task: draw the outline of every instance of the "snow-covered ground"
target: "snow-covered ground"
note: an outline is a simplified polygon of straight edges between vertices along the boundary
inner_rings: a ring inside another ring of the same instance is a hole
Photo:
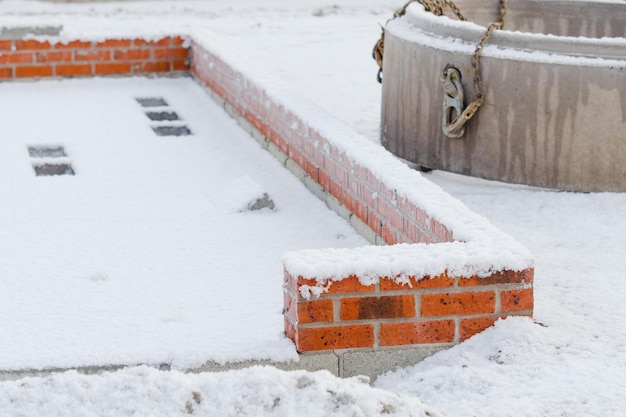
[[[14,116],[2,122],[4,136],[0,145],[0,227],[2,231],[0,273],[3,290],[0,294],[0,370],[131,364],[168,364],[177,369],[197,368],[209,359],[220,362],[253,359],[289,360],[297,357],[291,343],[283,337],[282,252],[313,247],[352,247],[367,244],[346,222],[329,209],[243,131],[194,81],[188,79],[102,79],[0,84],[0,113]],[[55,160],[71,163],[75,176],[36,177],[32,164]],[[64,146],[65,158],[29,157],[28,147]],[[157,137],[151,126],[186,125],[193,135]],[[247,205],[266,194],[274,201],[274,210],[247,211]],[[144,112],[174,112],[183,120],[171,122],[152,122]],[[135,98],[164,98],[168,107],[142,107]]]
[[[267,367],[211,375],[191,376],[137,368],[101,376],[80,376],[73,373],[0,384],[0,410],[11,416],[70,415],[186,415],[188,402],[195,415],[422,415],[473,416],[626,416],[626,324],[626,256],[626,195],[605,193],[580,194],[541,190],[475,180],[434,171],[426,176],[528,247],[536,257],[535,294],[535,319],[509,319],[453,348],[437,354],[417,365],[378,378],[375,391],[355,380],[341,381],[322,373],[283,373]],[[401,2],[390,4],[389,0],[284,0],[252,1],[207,0],[63,5],[25,1],[0,1],[0,25],[46,22],[63,23],[76,32],[95,24],[116,27],[137,21],[137,27],[192,27],[201,23],[250,63],[248,70],[281,79],[293,89],[336,115],[376,142],[380,87],[375,81],[376,66],[370,58],[372,44],[379,34],[378,23],[383,23]],[[89,280],[89,277],[113,277],[102,261],[94,271],[93,265],[75,256],[66,261],[82,274],[64,284],[80,287],[118,285],[115,280]],[[19,205],[37,188],[21,182],[17,197],[2,197],[2,211],[14,217],[2,229],[14,230]],[[141,207],[163,201],[154,188],[145,201],[137,196],[125,202],[129,219],[141,218]],[[38,260],[27,250],[4,242],[2,248],[23,261],[23,269],[28,272]],[[77,144],[67,148],[78,160],[106,164]],[[197,209],[220,211],[199,197],[188,207],[172,208],[175,214]],[[23,298],[9,302],[36,311],[46,320],[45,310]],[[144,280],[141,288],[162,298],[174,288],[150,289]],[[25,93],[36,90],[28,84],[1,87]],[[24,285],[1,276],[3,289]],[[77,206],[67,199],[67,213],[77,214]],[[44,211],[37,208],[39,225],[44,225]],[[310,246],[310,242],[298,241],[289,248]],[[106,251],[124,258],[121,249],[111,248]],[[184,310],[173,315],[184,320],[190,318]],[[27,334],[29,323],[14,324]],[[194,117],[183,113],[193,128]],[[161,262],[144,252],[144,259]],[[30,238],[38,246],[36,230]],[[274,290],[268,290],[268,297],[278,297]],[[104,191],[97,201],[106,204]],[[37,295],[32,289],[21,297]],[[138,130],[134,116],[130,128]],[[199,392],[200,404],[194,398],[193,392]],[[22,139],[12,146],[25,147]],[[28,353],[34,347],[19,346]],[[149,155],[162,158],[154,149]],[[154,357],[161,354],[154,345]]]

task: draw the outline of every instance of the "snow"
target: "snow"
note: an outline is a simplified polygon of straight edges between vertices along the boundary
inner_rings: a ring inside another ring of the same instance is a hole
[[[201,415],[193,399],[193,391],[201,392],[203,407],[215,407],[203,415],[365,415],[385,414],[368,401],[393,401],[397,415],[420,415],[424,409],[416,399],[420,398],[431,415],[464,416],[626,416],[622,375],[626,374],[626,329],[622,321],[626,314],[626,258],[625,194],[607,193],[575,194],[488,182],[437,172],[423,175],[530,249],[535,259],[535,320],[512,317],[459,345],[435,355],[416,366],[388,374],[375,381],[376,391],[354,380],[339,380],[326,374],[286,373],[268,367],[206,375],[190,375],[135,368],[112,374],[84,376],[73,372],[0,384],[0,409],[3,415],[19,416],[64,415],[185,415],[187,401]],[[380,88],[375,79],[377,68],[369,54],[379,32],[378,23],[384,23],[401,3],[390,5],[387,0],[297,0],[237,1],[216,0],[212,1],[169,1],[63,5],[25,1],[0,1],[0,23],[60,22],[78,34],[95,26],[109,27],[130,26],[141,17],[141,26],[154,31],[201,24],[220,39],[221,44],[256,64],[247,71],[270,74],[377,142]],[[24,191],[20,196],[2,197],[0,211],[12,215],[8,221],[3,214],[3,261],[22,260],[13,264],[27,271],[39,262],[29,247],[7,247],[4,231],[19,219],[19,201],[33,197]],[[88,269],[79,256],[72,256],[65,267],[89,272],[93,280],[59,280],[66,288],[114,285],[109,268]],[[30,288],[11,304],[37,313],[42,321],[64,312],[42,307],[52,299],[45,292]],[[10,326],[29,338],[13,349],[26,352],[37,349],[30,333],[46,330],[41,323],[22,321],[26,317],[13,312],[12,325],[2,305],[2,326]],[[7,142],[3,133],[2,146],[14,147],[22,162],[3,156],[0,178],[6,187],[8,166],[30,173],[23,141]],[[147,291],[163,300],[178,296],[170,285],[151,290],[151,281],[137,282],[138,292],[125,296],[129,304],[150,301],[145,298],[132,299]],[[164,203],[164,199],[144,200],[148,192],[136,196],[117,211],[135,220],[146,213],[146,202]],[[252,350],[278,341],[280,311],[274,311],[274,320],[254,322],[271,342],[253,343]],[[28,206],[39,219],[29,227],[33,244],[37,234],[50,241],[46,227],[63,232],[63,227],[43,223],[42,207]],[[1,106],[11,106],[4,101],[8,91],[39,96],[38,89],[51,83],[2,85]],[[89,166],[81,161],[90,155],[88,147],[71,146],[62,135],[55,140],[68,145],[69,157],[83,169]],[[272,191],[278,210],[242,214],[257,219],[277,215],[292,198],[279,199]],[[203,117],[182,112],[183,104],[175,103],[193,130],[204,131]],[[143,353],[142,362],[161,358],[160,340]],[[70,217],[77,195],[66,195],[63,205],[72,221],[82,221]],[[316,381],[308,392],[297,388],[301,374]],[[2,288],[10,290],[23,284],[2,274]],[[143,136],[147,125],[139,118],[132,122],[132,130]],[[68,300],[87,306],[98,299],[98,293],[85,291],[90,300]],[[108,341],[107,348],[118,349],[136,339]],[[276,409],[262,407],[273,402],[277,392],[286,392]],[[170,312],[174,318],[195,319],[187,310]],[[79,346],[89,341],[75,338],[68,332],[64,341]],[[282,252],[312,245],[298,239],[299,247],[290,242]],[[161,258],[143,252],[143,258],[163,265]],[[106,250],[122,260],[129,259],[114,247]],[[343,402],[327,390],[352,396]],[[206,210],[216,215],[209,200],[204,200]],[[280,297],[280,291],[268,290],[269,297]],[[254,291],[263,291],[265,286],[254,283]],[[280,169],[270,169],[273,182]],[[191,266],[180,264],[175,266],[189,272]],[[243,174],[262,184],[257,175]],[[0,347],[9,339],[3,331]],[[278,310],[283,302],[279,300],[271,305]],[[344,408],[346,402],[362,410]],[[253,159],[264,160],[260,150]],[[92,204],[108,202],[102,197]],[[64,296],[58,289],[52,295]],[[50,183],[51,178],[36,178]],[[132,314],[118,316],[134,319]],[[75,132],[67,125],[65,132]]]
[[[364,285],[378,284],[380,277],[391,277],[398,282],[407,283],[409,276],[434,277],[446,273],[451,277],[468,277],[473,276],[486,277],[508,268],[512,270],[522,270],[532,267],[532,259],[527,251],[520,253],[508,249],[513,244],[509,240],[498,243],[491,240],[487,242],[456,242],[433,244],[399,244],[391,246],[369,246],[349,249],[335,248],[311,249],[285,253],[283,259],[285,267],[292,275],[315,278],[316,286],[305,285],[301,287],[302,296],[306,298],[326,292],[330,281],[337,281],[352,275],[357,275],[360,283]]]
[[[439,413],[412,397],[402,398],[390,392],[370,387],[365,379],[358,377],[341,380],[324,371],[313,373],[301,371],[285,372],[269,367],[254,367],[249,369],[222,373],[187,375],[176,372],[161,372],[145,366],[115,372],[88,376],[73,371],[44,378],[27,378],[13,382],[0,382],[0,409],[3,415],[15,417],[39,416],[54,417],[79,416],[83,417],[100,416],[166,417],[199,416],[249,417],[266,416],[279,417],[298,416],[317,417],[374,416],[383,414],[392,417],[440,417]]]
[[[292,360],[297,357],[291,343],[283,337],[281,254],[293,249],[362,246],[367,242],[304,188],[302,184],[236,125],[192,79],[100,79],[0,84],[0,114],[16,116],[4,119],[0,159],[0,227],[2,231],[0,273],[4,290],[0,294],[0,335],[0,370],[149,363],[167,363],[177,370],[200,366],[209,359],[219,362],[253,359]],[[135,98],[161,97],[192,131],[192,136],[157,137],[150,127],[165,123],[151,121]],[[36,177],[31,163],[39,163],[43,158],[29,157],[28,146],[63,145],[66,155],[60,160],[71,163],[76,176]],[[247,211],[248,205],[267,193],[277,206],[272,210]]]
[[[567,65],[601,67],[624,66],[624,56],[623,51],[626,44],[626,37],[604,37],[600,38],[578,37],[515,31],[510,31],[505,29],[494,31],[491,39],[480,52],[482,56],[508,60],[545,63],[552,65]],[[389,33],[406,40],[433,48],[458,54],[472,55],[477,47],[474,39],[480,39],[486,28],[472,22],[456,20],[426,12],[421,4],[412,4],[407,10],[405,18],[392,20],[386,27]]]

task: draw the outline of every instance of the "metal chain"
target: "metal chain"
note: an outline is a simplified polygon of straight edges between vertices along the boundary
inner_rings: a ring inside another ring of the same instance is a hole
[[[492,34],[494,30],[502,29],[504,25],[504,21],[508,8],[508,0],[500,0],[499,15],[499,20],[489,25],[479,41],[471,58],[471,62],[473,70],[473,80],[476,93],[474,101],[467,106],[463,112],[450,126],[451,129],[455,128],[460,129],[472,118],[478,109],[484,103],[484,97],[481,86],[480,67],[480,58],[482,50]],[[411,3],[417,2],[421,4],[425,10],[439,16],[443,15],[448,7],[460,21],[467,21],[453,0],[410,0],[401,8],[396,11],[393,16],[388,22],[406,14],[406,10]],[[384,52],[384,40],[385,30],[383,26],[380,40],[375,45],[373,51],[373,58],[377,61],[379,68],[377,79],[379,83],[382,83],[382,72]]]

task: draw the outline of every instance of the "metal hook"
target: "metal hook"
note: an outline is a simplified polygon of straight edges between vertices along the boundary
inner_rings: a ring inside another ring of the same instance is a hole
[[[463,136],[464,132],[464,123],[458,123],[462,120],[463,110],[464,94],[461,79],[461,74],[459,70],[451,65],[447,65],[444,69],[441,75],[440,80],[442,84],[443,92],[443,110],[442,131],[447,137],[454,138],[459,138]]]

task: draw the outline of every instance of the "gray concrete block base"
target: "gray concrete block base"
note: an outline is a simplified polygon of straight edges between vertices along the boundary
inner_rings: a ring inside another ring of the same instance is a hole
[[[338,377],[349,377],[364,376],[372,382],[379,376],[387,372],[414,365],[441,350],[449,348],[449,345],[434,346],[402,349],[397,348],[375,351],[335,351],[320,353],[308,353],[299,355],[299,359],[295,361],[278,362],[269,360],[252,360],[222,364],[210,361],[199,367],[185,370],[189,373],[222,372],[243,369],[255,366],[272,366],[285,371],[304,370],[311,372],[325,370]],[[54,374],[74,370],[81,374],[101,374],[107,372],[114,372],[132,366],[140,366],[140,363],[135,365],[113,365],[93,367],[71,368],[59,368],[39,370],[32,369],[28,370],[4,371],[0,370],[0,381],[16,380],[28,377],[44,377]],[[166,363],[152,366],[163,371],[169,371],[172,367]]]
[[[247,368],[248,367],[265,365],[288,371],[295,370],[304,370],[312,372],[322,370],[326,370],[336,376],[344,377],[367,376],[372,382],[379,376],[387,372],[393,371],[416,364],[441,350],[448,349],[450,345],[444,345],[401,349],[397,348],[375,351],[336,351],[325,353],[308,353],[299,355],[299,361],[281,362],[275,362],[267,360],[256,360],[222,364],[214,362],[208,362],[204,365],[189,371],[194,373],[207,372],[217,372]]]

